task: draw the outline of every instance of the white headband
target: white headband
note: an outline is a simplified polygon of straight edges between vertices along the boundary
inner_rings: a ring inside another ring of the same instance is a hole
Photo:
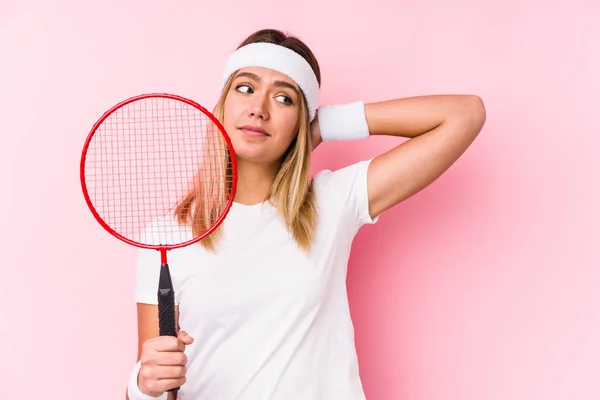
[[[273,70],[281,73],[287,76],[295,82],[303,92],[308,107],[309,115],[309,120],[311,123],[315,116],[320,92],[318,81],[309,63],[301,56],[292,50],[282,46],[270,43],[262,42],[260,43],[252,43],[244,46],[235,51],[230,57],[226,65],[223,77],[223,87],[232,74],[241,69],[247,67],[261,67]]]

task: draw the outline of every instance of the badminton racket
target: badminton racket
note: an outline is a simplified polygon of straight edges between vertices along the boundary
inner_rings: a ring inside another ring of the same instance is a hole
[[[117,104],[104,113],[91,129],[83,147],[80,168],[80,179],[85,200],[97,222],[113,236],[132,246],[160,251],[161,263],[157,293],[160,336],[177,336],[175,316],[175,293],[167,258],[167,251],[197,243],[215,230],[224,220],[232,204],[237,185],[237,167],[231,140],[217,118],[199,104],[180,96],[169,94],[145,94],[130,98]],[[190,226],[183,230],[179,222],[184,222]]]

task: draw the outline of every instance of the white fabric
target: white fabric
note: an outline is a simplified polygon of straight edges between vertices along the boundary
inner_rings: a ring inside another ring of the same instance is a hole
[[[312,122],[316,114],[317,105],[319,100],[319,94],[320,90],[318,81],[309,63],[301,56],[292,50],[282,46],[270,43],[252,43],[242,47],[231,54],[226,64],[222,84],[224,86],[231,75],[242,68],[253,67],[262,67],[279,72],[287,76],[295,82],[302,91],[306,100],[309,113],[309,120]]]
[[[365,111],[365,103],[360,101],[338,105],[321,106],[318,110],[318,118],[319,128],[323,142],[344,141],[364,139],[369,137],[369,127],[367,123]]]
[[[197,244],[168,252],[168,261],[174,281],[176,302],[180,308],[180,326],[196,340],[185,349],[188,357],[187,381],[179,391],[178,400],[198,399],[219,400],[365,400],[361,383],[346,290],[346,272],[352,242],[361,225],[375,223],[379,217],[371,218],[368,211],[367,174],[370,159],[335,171],[323,170],[314,177],[319,217],[314,246],[308,254],[299,249],[274,208],[267,203],[250,206],[235,203],[223,223],[224,230],[219,252],[213,255]],[[160,265],[160,253],[152,250],[139,250],[136,297],[137,302],[155,304]],[[161,224],[176,223],[166,219]]]
[[[138,384],[138,376],[141,369],[141,361],[138,361],[135,365],[131,373],[127,389],[127,393],[130,400],[168,400],[168,393],[164,393],[158,397],[153,397],[145,394],[140,391]]]

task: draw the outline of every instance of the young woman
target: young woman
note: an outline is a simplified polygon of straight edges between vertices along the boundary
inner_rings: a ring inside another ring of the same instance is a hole
[[[127,392],[129,399],[292,400],[352,400],[366,399],[361,384],[346,291],[346,268],[353,238],[362,225],[375,223],[380,214],[428,186],[454,163],[478,135],[485,122],[485,107],[476,95],[444,95],[407,98],[365,104],[361,102],[317,107],[321,73],[315,57],[302,41],[276,30],[261,30],[248,37],[234,52],[226,65],[222,94],[214,111],[230,136],[237,156],[239,180],[233,206],[221,227],[197,245],[170,251],[170,263],[176,294],[179,337],[159,337],[156,290],[160,264],[158,252],[143,249],[139,254],[137,285],[139,340],[139,360],[132,372]],[[313,178],[309,177],[311,152],[322,141],[365,139],[370,135],[388,135],[412,138],[371,160],[361,161],[336,171],[323,170]],[[194,232],[183,206],[172,218],[187,232]],[[179,392],[166,392],[172,387],[180,387]]]

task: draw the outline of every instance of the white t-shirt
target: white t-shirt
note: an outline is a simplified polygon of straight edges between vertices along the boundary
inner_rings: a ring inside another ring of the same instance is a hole
[[[367,178],[368,159],[335,171],[323,170],[313,178],[319,214],[315,240],[311,252],[307,254],[299,248],[275,209],[267,203],[250,206],[234,203],[223,223],[223,234],[217,255],[210,253],[197,244],[169,251],[167,255],[175,292],[175,300],[180,310],[179,325],[196,340],[185,349],[188,359],[186,384],[180,388],[178,400],[354,400],[365,399],[360,377],[346,290],[346,272],[352,242],[361,225],[375,223],[379,217],[371,218],[368,211]],[[136,300],[141,303],[157,304],[157,293],[161,254],[154,250],[140,250],[137,277]],[[191,230],[183,233],[191,238]]]

